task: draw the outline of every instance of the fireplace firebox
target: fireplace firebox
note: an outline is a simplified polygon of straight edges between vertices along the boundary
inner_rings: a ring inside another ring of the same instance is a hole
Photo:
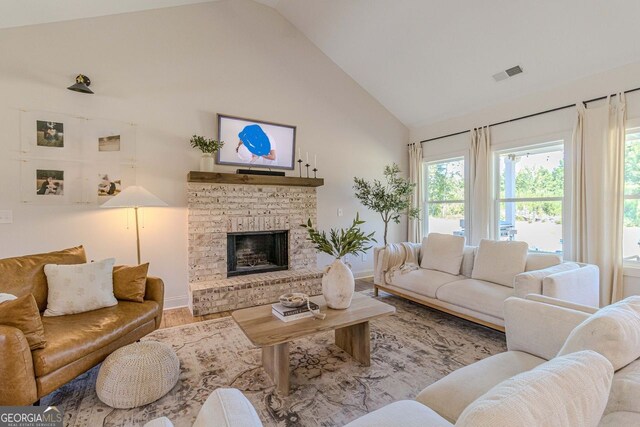
[[[249,232],[227,233],[227,277],[283,270],[288,270],[288,231],[263,231],[261,232]]]

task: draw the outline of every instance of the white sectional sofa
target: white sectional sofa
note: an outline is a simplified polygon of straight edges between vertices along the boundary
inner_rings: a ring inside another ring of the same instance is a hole
[[[510,296],[524,297],[529,294],[539,294],[594,307],[599,307],[599,271],[597,266],[570,262],[562,262],[560,256],[553,254],[527,253],[526,243],[520,242],[483,240],[478,247],[464,246],[464,237],[430,233],[421,244],[405,243],[388,245],[374,250],[374,283],[376,295],[381,290],[504,332],[503,302]]]
[[[516,426],[539,427],[621,427],[640,426],[640,296],[636,296],[598,310],[594,308],[539,295],[529,295],[525,298],[510,297],[505,302],[505,319],[508,350],[457,370],[422,390],[415,399],[395,402],[352,421],[345,427],[509,427]],[[194,427],[261,427],[262,423],[251,404],[237,389],[218,389],[208,398],[196,420]],[[171,427],[171,422],[165,417],[149,422],[145,427]]]
[[[417,396],[416,400],[434,411],[449,422],[455,423],[466,408],[496,385],[514,376],[531,370],[550,360],[574,351],[591,350],[604,355],[612,364],[615,371],[602,418],[597,420],[600,426],[640,426],[640,297],[630,297],[625,300],[598,310],[594,308],[539,295],[529,295],[524,299],[511,297],[505,301],[506,334],[508,351],[490,357],[457,370],[426,388]],[[584,422],[573,425],[588,425]],[[566,390],[569,394],[575,390]]]

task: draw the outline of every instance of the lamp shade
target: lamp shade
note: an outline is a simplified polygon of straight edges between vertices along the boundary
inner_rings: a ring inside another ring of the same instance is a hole
[[[150,207],[164,207],[168,206],[167,204],[144,188],[140,186],[129,186],[112,198],[101,205],[101,208],[127,208]]]

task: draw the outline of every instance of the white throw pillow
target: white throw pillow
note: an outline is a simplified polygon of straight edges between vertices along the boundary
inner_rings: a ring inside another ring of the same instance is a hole
[[[460,274],[460,270],[463,257],[465,239],[461,236],[457,236],[437,233],[430,233],[423,239],[421,251],[421,267],[423,268],[435,270],[455,275]]]
[[[17,299],[17,298],[15,295],[7,293],[0,293],[0,303]]]
[[[597,427],[606,406],[613,375],[612,365],[598,353],[590,351],[583,351],[554,359],[502,382],[491,389],[468,406],[459,417],[456,423],[457,427],[493,427],[530,426],[561,427],[570,426]]]
[[[44,266],[44,271],[47,278],[48,290],[47,308],[43,316],[58,316],[79,313],[117,305],[117,301],[113,292],[113,267],[116,259],[110,258],[102,261],[84,264],[62,265],[48,264]]]
[[[527,256],[525,271],[532,271],[544,269],[557,265],[562,264],[562,257],[556,254],[546,253],[529,253]]]
[[[527,258],[528,245],[526,242],[510,241],[497,241],[482,239],[476,253],[472,275],[473,279],[483,280],[510,287],[514,287],[514,279],[516,275],[524,272]]]
[[[640,296],[632,296],[616,303],[602,308],[585,320],[573,330],[558,353],[559,356],[582,350],[593,350],[605,356],[611,363],[616,371],[622,368],[640,357]]]
[[[471,278],[472,274],[474,261],[477,248],[476,246],[465,246],[463,252],[463,257],[461,265],[460,274],[466,277]]]

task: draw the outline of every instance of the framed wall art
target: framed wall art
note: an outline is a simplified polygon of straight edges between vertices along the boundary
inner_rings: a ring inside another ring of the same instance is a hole
[[[79,159],[82,154],[81,138],[84,119],[51,112],[28,111],[21,113],[20,123],[21,147],[21,154],[39,158]]]
[[[89,203],[100,204],[119,193],[123,188],[136,182],[136,128],[135,124],[111,120],[76,117],[59,113],[36,111],[20,111],[20,125],[21,145],[19,159],[21,163],[21,202],[28,203],[50,205]]]

